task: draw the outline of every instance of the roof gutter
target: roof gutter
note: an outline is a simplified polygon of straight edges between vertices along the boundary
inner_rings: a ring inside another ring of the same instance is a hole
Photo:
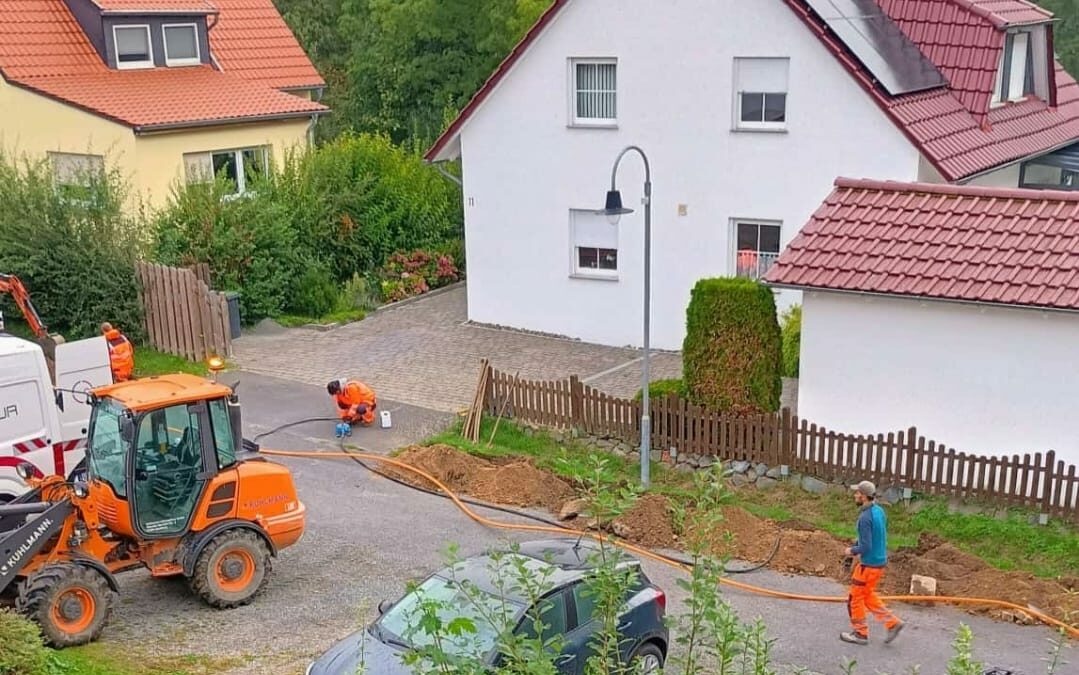
[[[984,308],[1013,309],[1065,314],[1079,314],[1079,308],[1072,309],[1030,305],[944,298],[919,295],[911,295],[866,291],[846,290],[768,282],[764,282],[769,287],[782,290],[793,290],[807,292],[819,292],[833,294],[861,296],[871,298],[910,300],[948,304],[964,305]]]
[[[148,125],[136,125],[132,127],[135,134],[139,135],[158,132],[196,128],[212,127],[239,124],[244,124],[286,120],[310,117],[316,117],[329,111],[301,111],[303,112],[286,113],[271,115],[236,118],[203,120],[188,122],[167,123]]]
[[[216,17],[220,14],[219,10],[207,8],[203,9],[193,9],[167,9],[145,10],[101,10],[100,14],[105,17],[142,15],[157,16],[212,16]]]
[[[463,188],[463,181],[459,178],[451,174],[444,169],[442,165],[453,160],[442,160],[437,162],[431,161],[427,162],[436,168],[436,170],[446,178],[460,187]]]

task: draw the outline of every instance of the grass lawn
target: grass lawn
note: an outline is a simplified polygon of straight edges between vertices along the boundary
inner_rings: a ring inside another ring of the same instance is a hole
[[[343,324],[363,320],[367,314],[362,309],[347,309],[332,312],[323,317],[317,318],[293,315],[285,315],[274,318],[276,322],[285,327],[298,327],[310,324],[323,324],[338,323]]]
[[[209,372],[207,365],[202,362],[193,362],[184,358],[165,353],[146,347],[136,347],[135,354],[135,377],[142,377],[178,373],[185,373],[203,377],[207,376]]]
[[[1079,576],[1079,533],[1075,527],[1054,520],[1048,527],[1030,525],[1027,520],[1031,513],[1013,509],[1004,520],[982,515],[949,513],[946,500],[931,497],[920,501],[920,511],[897,505],[888,508],[890,549],[915,545],[921,532],[933,533],[1000,569],[1026,571],[1042,577]],[[446,444],[480,456],[524,455],[535,458],[538,465],[570,480],[590,471],[589,451],[573,440],[558,442],[546,433],[527,430],[506,419],[500,424],[491,447],[486,447],[494,426],[493,419],[484,418],[480,443],[474,445],[462,438],[457,427],[434,437],[428,442]],[[812,495],[791,484],[781,484],[769,492],[746,488],[735,491],[734,503],[759,516],[781,521],[797,518],[842,538],[853,540],[856,536],[854,525],[857,513],[847,494]],[[688,476],[654,461],[651,466],[653,490],[677,500],[688,484]],[[610,481],[638,484],[639,465],[614,455],[605,455],[612,459]]]
[[[242,659],[225,659],[200,656],[151,657],[135,654],[100,643],[93,643],[88,645],[50,652],[53,670],[49,675],[206,675],[221,672],[244,663]]]

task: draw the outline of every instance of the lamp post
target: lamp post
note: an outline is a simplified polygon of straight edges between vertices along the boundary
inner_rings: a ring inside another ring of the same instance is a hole
[[[651,257],[651,202],[652,186],[649,160],[643,150],[637,146],[627,146],[618,156],[612,169],[611,188],[607,195],[605,208],[599,212],[606,216],[612,225],[618,225],[622,215],[633,213],[632,209],[625,208],[616,184],[618,169],[623,158],[630,152],[635,152],[642,158],[645,168],[644,203],[644,309],[643,332],[642,397],[640,464],[640,477],[643,488],[648,488],[650,484],[650,440],[651,430],[650,407],[650,299],[651,281],[650,277]]]

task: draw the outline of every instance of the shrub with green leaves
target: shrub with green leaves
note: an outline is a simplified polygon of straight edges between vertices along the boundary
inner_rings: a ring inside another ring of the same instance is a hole
[[[783,314],[782,326],[783,377],[794,378],[799,377],[800,367],[800,348],[802,317],[802,305],[793,305]]]
[[[338,306],[340,293],[331,275],[325,266],[320,264],[311,264],[306,266],[292,287],[292,293],[288,307],[289,311],[297,314],[315,317],[320,317],[329,313]]]
[[[388,302],[395,302],[445,286],[459,279],[459,273],[454,260],[449,254],[417,250],[407,254],[398,253],[391,256],[379,272],[382,278],[381,288],[383,296]]]
[[[48,671],[49,665],[48,652],[44,645],[38,628],[32,623],[8,609],[0,608],[0,675],[39,675]]]
[[[649,394],[652,399],[666,398],[672,394],[681,398],[686,398],[686,391],[683,379],[664,379],[650,382],[649,390]],[[643,390],[638,390],[635,396],[635,400],[639,401],[643,399]]]
[[[772,291],[762,284],[748,279],[720,278],[699,280],[692,292],[687,314],[687,332],[683,346],[684,380],[688,396],[692,402],[720,410],[738,413],[772,412],[779,409],[782,381],[781,338]]]
[[[51,332],[60,332],[69,340],[98,335],[101,322],[111,321],[135,341],[142,337],[143,320],[135,263],[144,245],[137,224],[121,210],[127,198],[121,177],[108,167],[85,175],[86,186],[73,191],[58,187],[48,163],[0,154],[0,272],[17,275],[30,290],[34,304]],[[14,306],[3,300],[5,315],[17,316]]]

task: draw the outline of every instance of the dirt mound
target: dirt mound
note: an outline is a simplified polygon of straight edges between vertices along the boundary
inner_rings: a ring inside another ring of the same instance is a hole
[[[542,506],[555,511],[565,502],[574,496],[574,491],[570,485],[551,474],[536,467],[529,461],[520,461],[513,463],[485,468],[476,475],[470,487],[470,494],[481,500],[503,504],[522,506]]]
[[[659,495],[646,495],[637,501],[633,507],[612,523],[612,529],[616,534],[639,545],[651,548],[673,548],[677,543],[674,529],[670,503],[666,496]]]
[[[489,502],[525,507],[538,506],[556,509],[574,494],[572,487],[561,479],[536,467],[529,459],[500,460],[495,462],[472,456],[446,445],[414,446],[406,449],[395,459],[431,474],[455,491]],[[403,469],[391,468],[387,472],[409,483],[432,489],[428,481]]]

